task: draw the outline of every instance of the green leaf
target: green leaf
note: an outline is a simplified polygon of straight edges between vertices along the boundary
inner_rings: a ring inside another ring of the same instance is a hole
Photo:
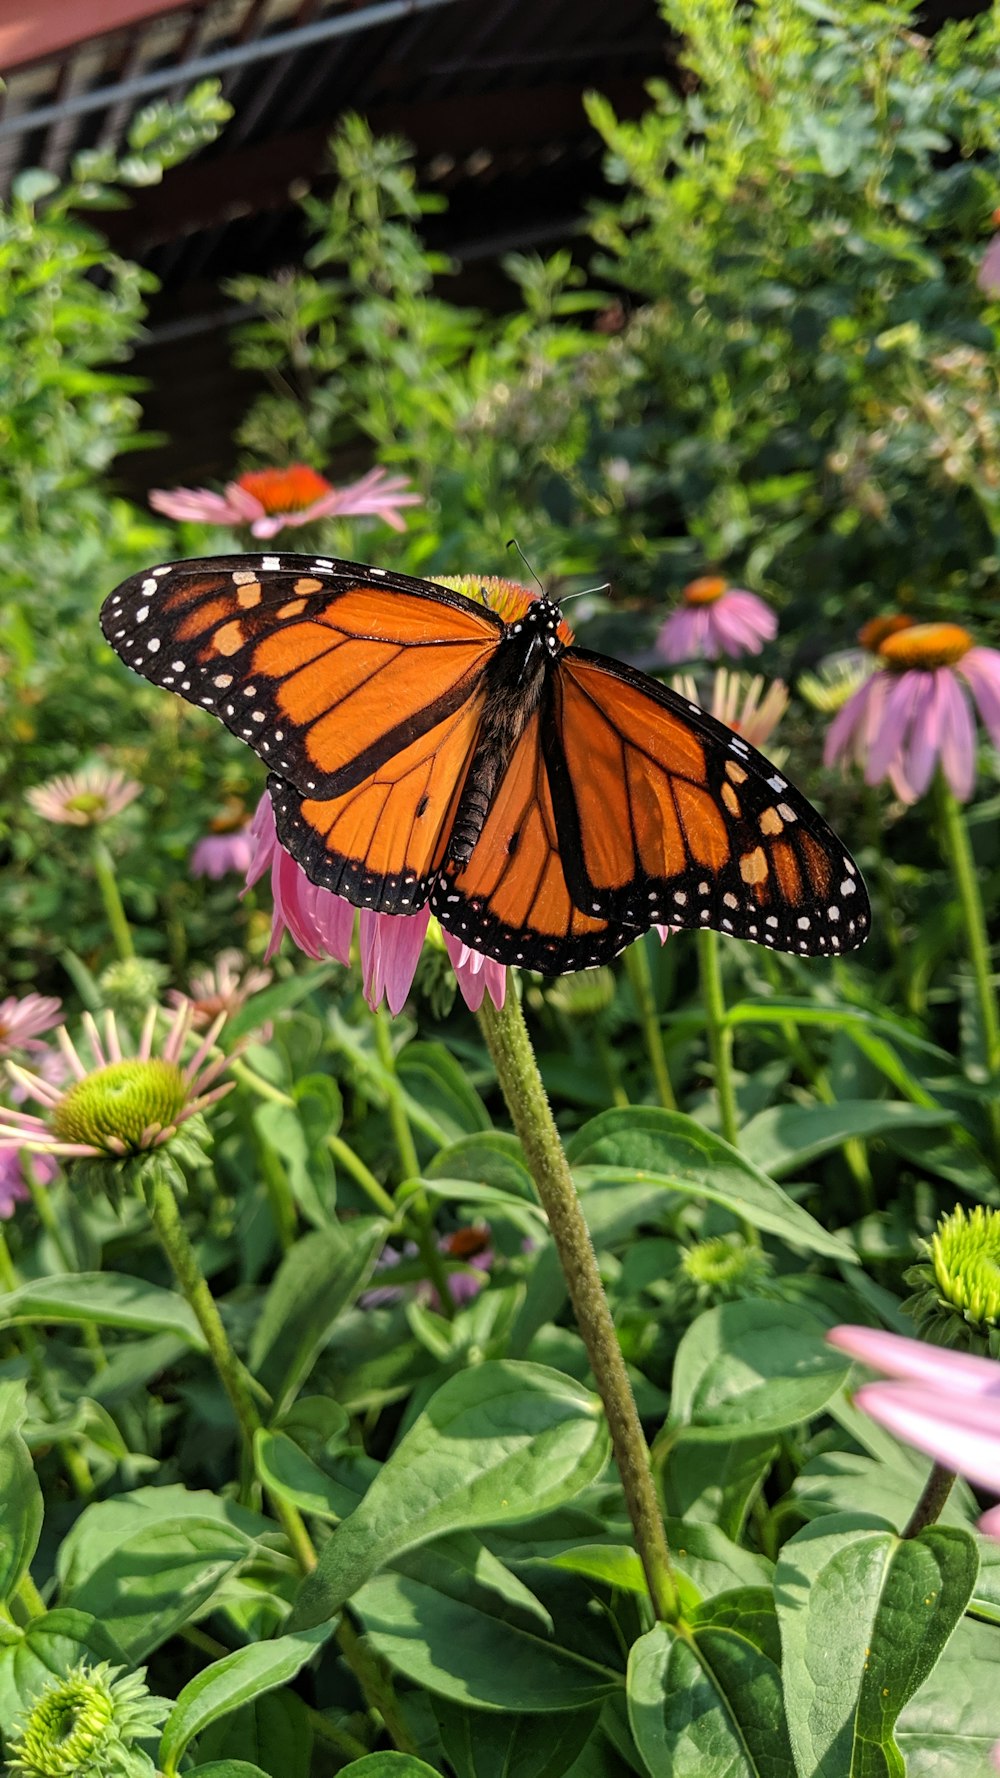
[[[268,1290],[255,1326],[249,1352],[249,1364],[273,1397],[276,1415],[284,1412],[306,1379],[334,1323],[365,1286],[384,1242],[386,1224],[378,1218],[360,1218],[355,1221],[318,1230],[300,1238],[286,1254]]]
[[[407,1095],[426,1117],[431,1117],[439,1130],[442,1142],[451,1143],[465,1136],[488,1131],[491,1127],[490,1117],[478,1094],[469,1082],[466,1072],[443,1044],[411,1041],[399,1055],[397,1066],[398,1077]]]
[[[938,1663],[901,1713],[896,1726],[896,1739],[905,1759],[907,1778],[983,1778],[989,1767],[990,1751],[1000,1739],[1000,1644],[995,1626],[965,1618],[959,1622]]]
[[[464,1547],[451,1539],[402,1558],[391,1569],[365,1584],[350,1601],[371,1644],[393,1668],[417,1686],[460,1704],[531,1715],[588,1708],[622,1687],[622,1673],[587,1643],[571,1645],[567,1638],[575,1632],[585,1639],[587,1592],[568,1576],[555,1577],[575,1589],[576,1612],[563,1611],[558,1633],[539,1621],[537,1598],[530,1609],[511,1596],[507,1585],[495,1586],[490,1569],[468,1561]]]
[[[700,1315],[683,1336],[675,1359],[671,1405],[671,1426],[684,1429],[685,1437],[726,1442],[744,1431],[759,1437],[805,1422],[821,1411],[844,1384],[851,1365],[824,1342],[821,1324],[810,1314],[780,1301],[748,1299],[719,1306]]]
[[[0,1298],[0,1326],[39,1322],[107,1325],[137,1331],[172,1334],[183,1338],[191,1348],[206,1350],[205,1338],[190,1307],[182,1297],[167,1289],[138,1278],[111,1272],[85,1272],[53,1275],[24,1284]]]
[[[792,1104],[770,1107],[749,1120],[740,1133],[740,1149],[745,1158],[776,1180],[793,1174],[804,1164],[854,1138],[868,1138],[898,1131],[939,1127],[953,1121],[949,1109],[926,1109],[900,1101],[842,1100],[837,1103],[800,1106]]]
[[[198,1736],[198,1757],[205,1761],[224,1758],[248,1760],[283,1778],[311,1778],[314,1733],[307,1708],[298,1694],[286,1686],[263,1693],[235,1711],[207,1726]]]
[[[443,1748],[458,1778],[511,1778],[520,1772],[533,1778],[561,1778],[578,1756],[596,1727],[600,1707],[546,1715],[513,1714],[462,1708],[445,1698],[434,1699]]]
[[[158,1755],[166,1778],[175,1778],[179,1762],[192,1739],[210,1724],[263,1693],[289,1682],[332,1632],[332,1622],[243,1647],[208,1666],[184,1687],[164,1726]]]
[[[481,1134],[464,1137],[439,1152],[426,1166],[425,1175],[431,1183],[440,1177],[448,1181],[461,1180],[483,1184],[537,1206],[533,1183],[517,1139],[509,1133],[491,1129]]]
[[[935,1525],[906,1540],[877,1520],[845,1514],[828,1516],[797,1533],[782,1549],[776,1568],[776,1588],[784,1654],[785,1705],[799,1772],[836,1771],[872,1778],[902,1778],[904,1762],[893,1732],[899,1712],[931,1672],[969,1601],[979,1568],[975,1536],[960,1529]]]
[[[291,1619],[295,1628],[333,1615],[371,1575],[405,1550],[451,1531],[524,1519],[570,1499],[602,1472],[610,1447],[598,1400],[574,1382],[539,1365],[489,1361],[448,1380],[437,1390],[373,1482],[362,1503],[324,1547],[316,1572],[305,1581]]]
[[[12,1599],[29,1567],[37,1547],[44,1516],[44,1507],[41,1490],[27,1445],[19,1429],[27,1410],[24,1384],[4,1384],[0,1390],[0,1479],[0,1603],[7,1604]]]
[[[239,1759],[223,1759],[187,1768],[185,1778],[271,1778],[271,1775],[255,1764]]]
[[[749,1590],[752,1599],[739,1593],[719,1595],[682,1637],[661,1624],[638,1639],[631,1649],[628,1674],[629,1718],[637,1745],[652,1778],[662,1778],[665,1773],[690,1773],[698,1778],[795,1778],[795,1767],[782,1707],[780,1670],[759,1645],[757,1589]]]
[[[382,1751],[367,1755],[341,1768],[338,1778],[440,1778],[436,1770],[415,1756],[395,1751]]]
[[[184,1625],[203,1614],[220,1583],[258,1555],[261,1537],[273,1539],[277,1530],[270,1522],[206,1491],[188,1491],[177,1484],[158,1488],[147,1487],[87,1506],[63,1540],[57,1560],[63,1603],[91,1613],[103,1624],[132,1662],[137,1664]]]
[[[687,1116],[652,1107],[632,1107],[604,1112],[583,1127],[567,1144],[568,1159],[582,1186],[618,1181],[659,1186],[662,1190],[719,1203],[737,1216],[801,1249],[817,1252],[853,1264],[857,1258],[852,1247],[839,1236],[829,1232],[738,1151]]]

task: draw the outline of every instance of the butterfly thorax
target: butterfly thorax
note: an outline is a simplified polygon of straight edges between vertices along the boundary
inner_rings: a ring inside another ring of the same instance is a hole
[[[541,597],[528,603],[523,614],[508,625],[487,673],[480,733],[460,799],[449,842],[446,861],[460,865],[467,863],[480,835],[493,798],[527,724],[535,714],[542,699],[549,671],[564,651],[569,631],[556,604]]]

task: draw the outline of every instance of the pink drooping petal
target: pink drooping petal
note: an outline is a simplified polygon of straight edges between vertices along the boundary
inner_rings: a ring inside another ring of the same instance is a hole
[[[983,647],[973,647],[962,659],[957,668],[971,688],[982,720],[995,747],[1000,749],[1000,651]]]
[[[891,763],[903,757],[912,723],[921,725],[930,715],[933,705],[933,684],[931,676],[921,671],[910,671],[897,676],[879,675],[879,681],[885,690],[881,707],[876,714],[870,704],[866,713],[863,762],[865,781],[873,785],[884,780]],[[873,713],[878,715],[877,728],[873,722]],[[912,753],[906,753],[906,759],[912,764]]]
[[[744,653],[759,653],[765,642],[775,639],[778,627],[777,616],[757,595],[742,589],[730,589],[712,606],[708,608],[716,646],[715,652],[732,656]]]
[[[969,801],[974,793],[976,769],[976,731],[967,693],[952,670],[944,668],[937,672],[939,714],[940,760],[945,777],[956,797],[963,802]]]
[[[493,1003],[498,1009],[504,1007],[507,973],[504,965],[474,950],[448,932],[444,932],[444,942],[464,999],[471,1012],[478,1011],[487,990]]]
[[[948,1392],[966,1395],[1000,1395],[1000,1362],[993,1359],[939,1347],[887,1331],[865,1326],[844,1324],[832,1328],[826,1335],[827,1342],[854,1359],[895,1379],[937,1386]]]
[[[669,664],[675,664],[703,657],[706,653],[713,659],[716,651],[708,648],[709,633],[707,612],[705,608],[686,608],[682,607],[670,613],[659,630],[654,647],[661,658]]]
[[[979,1518],[978,1528],[981,1533],[994,1539],[1000,1540],[1000,1506],[990,1509]],[[1000,1760],[997,1756],[1000,1752],[1000,1742],[994,1750],[994,1763],[1000,1767]]]
[[[1000,1493],[1000,1400],[994,1397],[955,1394],[914,1383],[882,1382],[865,1385],[857,1391],[855,1401],[864,1411],[899,1438],[934,1457],[939,1462],[979,1484]]]
[[[241,526],[264,511],[259,502],[234,483],[230,483],[222,495],[207,489],[176,488],[172,490],[154,489],[149,492],[149,504],[153,509],[174,520],[215,524],[227,526]]]
[[[365,997],[374,1012],[384,997],[394,1017],[402,1009],[411,988],[430,917],[429,907],[410,915],[386,915],[362,909],[359,921],[359,944]]]
[[[188,865],[193,876],[205,875],[212,880],[218,880],[228,873],[246,874],[253,855],[253,841],[249,825],[227,833],[205,835],[195,843]]]
[[[976,282],[982,292],[988,296],[1000,296],[1000,234],[993,237],[988,244],[976,274]]]

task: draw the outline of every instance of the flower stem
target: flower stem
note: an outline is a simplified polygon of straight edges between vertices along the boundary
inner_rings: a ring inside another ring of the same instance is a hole
[[[733,1045],[733,1030],[727,1022],[720,963],[718,934],[712,930],[700,930],[697,934],[700,976],[709,1050],[713,1065],[722,1136],[733,1146],[738,1146],[738,1119],[732,1067]]]
[[[376,1047],[382,1065],[390,1122],[404,1180],[420,1178],[420,1164],[397,1071],[391,1036],[391,1017],[380,1006],[374,1016]],[[443,1314],[450,1319],[454,1314],[454,1303],[450,1290],[446,1271],[436,1244],[432,1217],[425,1193],[413,1200],[417,1223],[415,1235],[421,1258],[428,1276],[436,1290]]]
[[[661,1105],[672,1112],[678,1109],[669,1072],[655,1000],[652,973],[644,936],[625,950],[625,966],[636,1003],[654,1080]]]
[[[394,1200],[360,1158],[341,1137],[335,1134],[327,1134],[326,1145],[331,1155],[354,1180],[382,1213],[394,1221],[398,1218],[399,1212]]]
[[[618,1339],[601,1280],[594,1249],[540,1075],[513,981],[509,978],[504,1008],[498,1010],[487,995],[478,1016],[503,1094],[553,1236],[576,1318],[606,1413],[615,1455],[656,1618],[676,1623],[681,1610],[647,1448]]]
[[[205,1337],[213,1363],[233,1407],[251,1460],[254,1452],[254,1436],[263,1424],[252,1393],[252,1381],[231,1345],[216,1304],[184,1228],[173,1189],[165,1178],[157,1176],[152,1188],[150,1210],[159,1239],[177,1279]],[[272,1494],[273,1507],[289,1539],[294,1554],[304,1574],[315,1568],[316,1556],[303,1520],[296,1507]]]
[[[927,1526],[937,1521],[947,1501],[956,1478],[956,1473],[935,1461],[919,1498],[901,1535],[905,1539],[913,1538]]]
[[[120,959],[129,961],[135,954],[131,933],[118,887],[111,854],[95,828],[92,839],[92,856],[95,873],[116,948]]]
[[[31,1327],[24,1325],[18,1329],[18,1341],[30,1368],[37,1393],[51,1422],[56,1426],[60,1415],[59,1402],[48,1378],[42,1346]],[[56,1439],[59,1453],[68,1477],[80,1500],[89,1500],[94,1492],[94,1482],[87,1460],[69,1439]],[[0,1229],[0,1286],[7,1291],[15,1291],[20,1283],[5,1236]]]
[[[966,824],[960,805],[940,770],[935,777],[935,791],[943,848],[952,869],[963,915],[963,923],[974,980],[987,1074],[994,1078],[1000,1071],[1000,1016],[992,973],[990,946],[977,872]],[[1000,1159],[1000,1095],[995,1089],[986,1102],[996,1158]]]

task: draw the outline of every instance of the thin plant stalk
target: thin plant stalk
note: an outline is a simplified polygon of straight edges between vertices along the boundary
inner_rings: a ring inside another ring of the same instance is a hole
[[[646,938],[644,937],[628,947],[625,953],[625,964],[637,1009],[652,1073],[660,1103],[667,1110],[674,1111],[678,1109],[667,1062],[656,1004]]]
[[[25,1152],[22,1156],[22,1170],[28,1185],[34,1207],[41,1223],[52,1243],[66,1272],[71,1273],[79,1269],[77,1259],[66,1239],[53,1208],[48,1188],[39,1181],[30,1157]],[[108,1361],[98,1329],[92,1322],[83,1322],[81,1331],[84,1343],[93,1359],[95,1370],[107,1369]]]
[[[904,1539],[912,1538],[925,1528],[937,1521],[947,1502],[957,1475],[945,1466],[935,1462],[909,1520],[902,1533]]]
[[[699,969],[709,1051],[713,1066],[721,1132],[725,1140],[736,1148],[739,1140],[739,1126],[733,1072],[733,1030],[726,1017],[719,950],[719,934],[708,929],[697,932]]]
[[[18,1342],[27,1360],[38,1395],[51,1422],[56,1426],[59,1418],[59,1404],[47,1375],[43,1349],[32,1328],[25,1325],[18,1328]],[[61,1460],[74,1490],[81,1500],[89,1500],[94,1492],[94,1482],[87,1460],[70,1440],[55,1439]],[[0,1228],[0,1287],[9,1292],[16,1290],[20,1282],[5,1236]]]
[[[111,854],[96,828],[92,837],[92,856],[95,873],[108,921],[119,958],[124,961],[133,958],[135,953],[130,929],[117,883],[115,870]]]
[[[992,969],[990,946],[979,882],[966,823],[961,806],[940,770],[935,777],[935,794],[940,827],[942,848],[951,867],[963,915],[963,928],[973,975],[977,1007],[983,1040],[985,1064],[992,1086],[986,1105],[996,1161],[1000,1162],[1000,1059],[1000,1015]]]
[[[513,981],[509,975],[505,1005],[498,1010],[487,995],[478,1016],[506,1103],[552,1233],[576,1318],[608,1420],[614,1452],[655,1615],[659,1620],[678,1622],[681,1608],[646,1444],[590,1236],[544,1088]]]
[[[402,1089],[398,1076],[391,1036],[391,1018],[381,1006],[374,1016],[376,1046],[383,1071],[390,1124],[404,1180],[420,1178],[420,1166]],[[436,1244],[432,1218],[425,1193],[413,1200],[417,1218],[416,1241],[427,1274],[437,1293],[441,1313],[450,1320],[454,1315],[455,1309],[446,1271]]]

